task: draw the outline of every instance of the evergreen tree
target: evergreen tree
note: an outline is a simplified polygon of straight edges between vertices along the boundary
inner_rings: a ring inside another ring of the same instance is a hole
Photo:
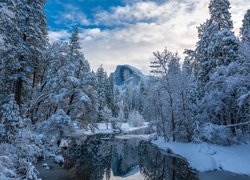
[[[240,60],[239,55],[239,50],[240,44],[238,40],[232,31],[233,26],[229,10],[230,6],[229,2],[226,0],[211,0],[209,7],[211,17],[209,21],[211,22],[212,27],[210,37],[208,43],[207,55],[206,53],[207,62],[202,65],[202,61],[200,67],[205,67],[206,63],[210,68],[206,72],[206,76],[208,79],[204,84],[200,105],[202,113],[203,121],[205,122],[208,120],[213,123],[217,124],[230,125],[232,131],[232,135],[236,135],[236,130],[234,125],[238,123],[237,116],[237,88],[233,86],[234,77],[232,67],[239,63]]]
[[[96,120],[97,102],[97,94],[95,88],[96,84],[96,80],[93,73],[90,71],[90,67],[88,62],[85,58],[83,54],[80,46],[79,37],[79,32],[77,27],[72,34],[69,44],[69,48],[68,53],[66,57],[67,61],[60,71],[59,75],[60,87],[60,91],[66,93],[64,94],[66,102],[62,101],[66,113],[74,119],[78,120],[84,126],[89,124],[93,124]]]
[[[224,63],[228,64],[232,61],[233,57],[226,57],[229,56],[233,56],[229,51],[222,48],[224,47],[222,43],[232,43],[230,46],[234,46],[232,50],[237,51],[238,46],[236,38],[233,38],[233,34],[231,31],[233,27],[233,24],[231,19],[231,15],[229,11],[230,7],[230,4],[228,0],[211,0],[209,6],[210,19],[208,20],[198,28],[198,34],[199,40],[196,46],[196,57],[198,64],[198,70],[197,77],[201,99],[204,95],[204,89],[205,85],[210,81],[209,76],[213,73],[216,66]],[[233,39],[225,39],[227,38],[231,38]],[[225,45],[229,46],[229,44]]]
[[[1,91],[1,106],[3,103],[3,101],[8,94],[10,94],[14,92],[14,84],[16,80],[16,71],[18,63],[17,59],[18,51],[18,47],[17,45],[20,40],[19,36],[20,36],[18,24],[18,20],[16,10],[16,3],[11,0],[7,0],[3,2],[0,2],[0,73],[1,77],[0,81]]]
[[[203,95],[204,97],[204,86],[209,80],[209,74],[214,67],[215,67],[215,63],[213,59],[209,59],[208,55],[209,53],[209,46],[211,41],[212,27],[213,27],[210,20],[207,20],[206,22],[198,27],[198,34],[199,40],[196,45],[196,49],[195,51],[196,53],[195,58],[196,56],[197,66],[197,77],[199,88],[201,98]]]
[[[231,13],[229,12],[230,6],[230,2],[227,0],[211,0],[209,6],[209,10],[211,23],[217,32],[218,31],[225,29],[232,30],[233,28],[233,23],[231,19]]]
[[[5,132],[3,135],[3,139],[8,142],[12,143],[15,139],[18,134],[19,130],[20,127],[21,129],[22,124],[22,118],[21,118],[18,105],[16,103],[13,95],[10,95],[9,98],[9,102],[3,105],[1,114],[2,112],[1,125],[2,123],[5,131]]]
[[[247,11],[247,12],[244,17],[243,22],[242,28],[240,30],[241,37],[243,42],[248,42],[249,44],[250,40],[250,9],[248,10]]]
[[[16,101],[19,106],[21,105],[22,101],[23,92],[24,88],[29,88],[29,86],[34,87],[36,80],[37,69],[39,68],[39,63],[41,58],[44,51],[47,46],[47,27],[45,15],[44,10],[45,1],[37,1],[21,0],[17,2],[17,6],[18,12],[16,12],[17,17],[17,21],[20,34],[19,39],[16,45],[19,47],[17,56],[18,60],[18,64],[14,66],[16,66],[16,70],[15,97]],[[25,82],[26,86],[23,86]],[[29,78],[32,77],[32,80]]]
[[[110,76],[106,81],[106,93],[107,107],[112,111],[112,115],[113,117],[117,116],[118,107],[115,104],[115,97],[114,86],[112,77]]]
[[[248,10],[244,17],[243,22],[242,28],[240,29],[241,41],[242,42],[241,45],[241,51],[242,59],[245,59],[243,60],[249,64],[250,58],[250,10]]]
[[[107,91],[109,91],[105,88],[107,88],[107,74],[104,70],[102,66],[102,64],[97,70],[96,74],[97,84],[97,92],[98,96],[99,108],[98,121],[102,121],[104,120],[103,113],[104,108],[107,104]]]

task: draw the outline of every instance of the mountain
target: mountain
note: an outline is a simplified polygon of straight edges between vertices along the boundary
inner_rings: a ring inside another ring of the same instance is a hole
[[[131,84],[134,86],[139,86],[142,81],[145,82],[147,82],[149,78],[149,77],[145,75],[138,69],[132,66],[128,65],[118,65],[114,73],[111,73],[110,78],[114,79],[113,80],[114,86],[118,88],[120,90],[125,90],[128,85]]]

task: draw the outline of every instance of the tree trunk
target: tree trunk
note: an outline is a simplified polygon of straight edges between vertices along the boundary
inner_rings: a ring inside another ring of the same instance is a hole
[[[230,120],[231,120],[230,124],[233,125],[236,123],[235,120],[234,113],[231,113],[231,117]],[[231,126],[231,131],[234,136],[236,135],[236,126]]]
[[[19,77],[16,83],[15,92],[15,100],[21,110],[21,101],[22,93],[23,81],[21,77]]]
[[[172,129],[172,135],[173,141],[174,143],[176,139],[175,135],[175,131],[176,127],[174,116],[173,103],[173,102],[171,94],[170,97],[170,101],[171,111],[171,115]]]
[[[70,98],[68,105],[69,107],[73,102],[75,94],[73,93]],[[68,109],[67,114],[69,116],[71,111],[72,110]]]
[[[34,88],[36,83],[36,67],[33,73],[33,79],[32,82],[33,80],[32,84],[32,88]]]

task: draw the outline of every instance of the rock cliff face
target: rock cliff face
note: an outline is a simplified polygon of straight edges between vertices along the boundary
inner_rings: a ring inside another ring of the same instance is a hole
[[[146,76],[138,69],[129,65],[118,65],[114,73],[112,73],[110,77],[113,79],[114,85],[119,87],[125,86],[131,83],[133,84],[131,85],[139,85],[141,81],[145,81],[147,78],[147,76]]]

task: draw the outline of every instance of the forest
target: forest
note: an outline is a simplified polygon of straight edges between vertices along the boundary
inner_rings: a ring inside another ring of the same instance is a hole
[[[81,27],[75,27],[70,38],[64,41],[50,42],[48,36],[48,27],[44,8],[46,0],[2,0],[0,4],[0,123],[0,179],[37,179],[39,173],[36,168],[36,164],[39,160],[60,155],[62,151],[59,145],[63,139],[70,139],[70,135],[78,131],[92,133],[100,132],[100,124],[106,125],[103,129],[111,129],[113,133],[123,132],[122,124],[128,124],[128,128],[140,128],[146,126],[151,128],[155,139],[163,139],[162,144],[170,142],[200,144],[204,143],[226,147],[244,144],[249,144],[250,132],[250,8],[245,14],[239,34],[235,34],[228,0],[211,0],[209,4],[209,19],[205,19],[203,24],[197,25],[198,39],[195,45],[195,49],[185,49],[185,59],[176,52],[172,52],[167,48],[168,42],[166,42],[166,48],[153,52],[154,59],[150,62],[145,61],[145,65],[150,67],[150,75],[144,75],[136,68],[126,65],[124,70],[108,74],[102,64],[95,72],[91,69],[88,58],[84,56],[84,47],[81,47],[80,40]],[[115,80],[121,76],[120,84]]]

